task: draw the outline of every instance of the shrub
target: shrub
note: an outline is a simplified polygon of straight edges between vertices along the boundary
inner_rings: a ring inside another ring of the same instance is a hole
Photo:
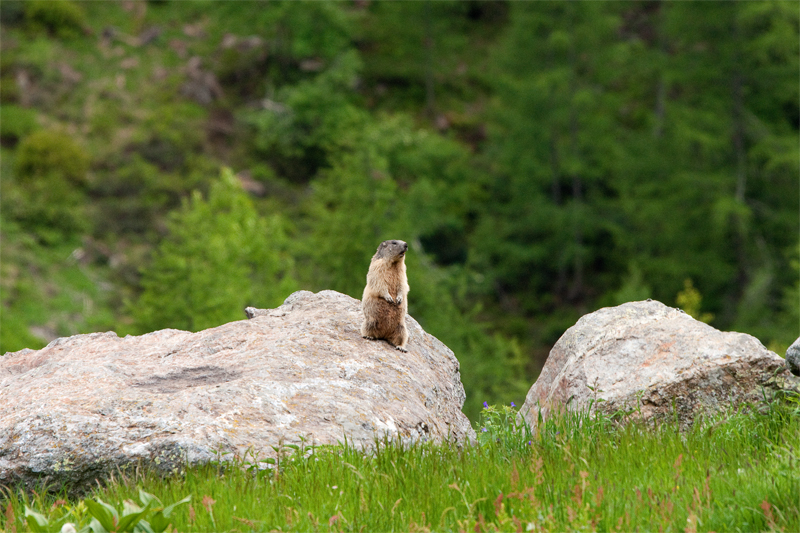
[[[4,105],[0,107],[0,140],[5,144],[14,144],[37,129],[36,115],[35,111],[14,105]]]
[[[86,26],[85,15],[81,7],[69,0],[31,0],[25,4],[25,15],[29,24],[34,30],[43,29],[54,35],[61,37],[73,37],[81,34]]]
[[[65,133],[52,130],[43,130],[32,133],[20,142],[14,167],[16,174],[15,179],[8,181],[3,191],[3,211],[33,233],[44,243],[53,244],[69,236],[85,231],[88,226],[84,212],[85,198],[83,188],[89,163],[89,157],[80,146]]]
[[[86,175],[89,165],[89,158],[85,151],[66,133],[55,130],[41,130],[33,133],[23,139],[19,146],[16,161],[16,171],[21,181],[28,181],[48,177],[52,179],[59,179],[74,185],[83,185],[86,181]]]
[[[3,190],[3,211],[10,219],[18,221],[25,229],[32,232],[42,244],[54,245],[71,237],[82,233],[88,229],[88,223],[85,214],[85,197],[82,192],[68,185],[65,181],[56,179],[46,179],[6,185]]]

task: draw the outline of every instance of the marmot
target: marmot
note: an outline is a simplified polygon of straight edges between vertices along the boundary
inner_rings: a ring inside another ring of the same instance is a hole
[[[404,260],[408,245],[402,240],[388,240],[381,243],[371,261],[362,298],[362,308],[364,316],[364,322],[361,328],[361,333],[364,338],[372,340],[385,339],[397,349],[403,352],[407,352],[406,346],[408,338],[408,333],[405,323],[407,311],[407,295],[409,291]]]

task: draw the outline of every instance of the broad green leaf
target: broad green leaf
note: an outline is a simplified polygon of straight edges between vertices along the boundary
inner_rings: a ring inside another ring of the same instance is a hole
[[[174,508],[182,504],[189,503],[191,500],[191,495],[190,495],[166,507],[163,511],[164,517],[169,517]]]
[[[49,520],[44,515],[34,511],[25,505],[25,517],[30,529],[37,533],[44,533],[48,532]]]
[[[109,533],[109,530],[104,527],[96,518],[92,518],[90,522],[89,527],[92,533]]]
[[[191,494],[183,499],[168,506],[162,510],[156,512],[151,516],[148,524],[154,533],[161,533],[167,528],[170,523],[170,517],[173,510],[179,505],[189,503],[191,499]]]
[[[147,504],[143,509],[126,501],[125,505],[131,512],[126,512],[119,521],[117,531],[132,531],[136,524],[149,512],[152,505],[152,501]]]
[[[123,517],[127,515],[140,512],[142,508],[130,499],[123,500],[123,514],[122,512]]]
[[[152,501],[156,504],[161,505],[161,501],[155,496],[140,489],[139,492],[139,498],[143,505],[146,505]]]
[[[141,519],[136,525],[134,529],[134,533],[156,533],[156,532],[147,520]]]
[[[98,499],[97,501],[90,499],[86,499],[85,502],[89,512],[98,523],[103,527],[105,531],[114,531],[117,529],[118,517],[118,513],[113,507]]]
[[[162,511],[158,511],[152,515],[147,523],[153,533],[161,533],[168,527],[170,523],[170,519],[164,516]]]

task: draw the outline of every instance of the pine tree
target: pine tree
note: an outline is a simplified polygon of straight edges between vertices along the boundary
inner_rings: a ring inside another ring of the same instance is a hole
[[[207,200],[196,190],[169,219],[167,236],[159,245],[151,264],[142,271],[142,293],[131,310],[139,329],[143,331],[170,328],[197,331],[242,318],[244,306],[275,307],[290,293],[295,285],[292,275],[292,262],[287,254],[288,244],[283,220],[277,215],[270,218],[260,217],[230,169],[223,169],[220,180],[213,183]]]

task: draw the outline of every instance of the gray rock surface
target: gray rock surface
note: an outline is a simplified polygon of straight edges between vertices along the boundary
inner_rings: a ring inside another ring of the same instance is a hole
[[[59,338],[40,351],[24,350],[0,356],[0,485],[48,480],[74,488],[93,483],[119,467],[143,462],[165,472],[220,458],[218,452],[232,452],[242,457],[248,449],[260,459],[276,455],[271,446],[281,443],[334,444],[345,437],[356,446],[371,446],[375,436],[387,435],[405,440],[427,439],[465,442],[475,435],[461,408],[465,398],[457,361],[452,352],[409,317],[409,353],[402,354],[383,341],[370,341],[360,338],[360,301],[332,291],[301,291],[291,295],[281,307],[273,310],[247,309],[251,318],[195,333],[170,329],[122,339],[112,332]]]
[[[799,338],[787,349],[785,359],[788,367],[792,374],[796,376],[800,376],[800,338]]]
[[[683,427],[689,426],[700,413],[711,415],[746,402],[759,402],[763,397],[762,389],[768,395],[779,389],[797,389],[798,380],[789,373],[782,358],[767,349],[755,338],[747,334],[722,332],[694,319],[680,310],[667,307],[658,301],[641,301],[599,310],[583,317],[561,337],[551,351],[538,379],[529,391],[521,411],[528,422],[535,426],[540,412],[546,419],[554,409],[599,410],[609,415],[624,409],[629,417],[641,417],[648,420],[677,417]]]

